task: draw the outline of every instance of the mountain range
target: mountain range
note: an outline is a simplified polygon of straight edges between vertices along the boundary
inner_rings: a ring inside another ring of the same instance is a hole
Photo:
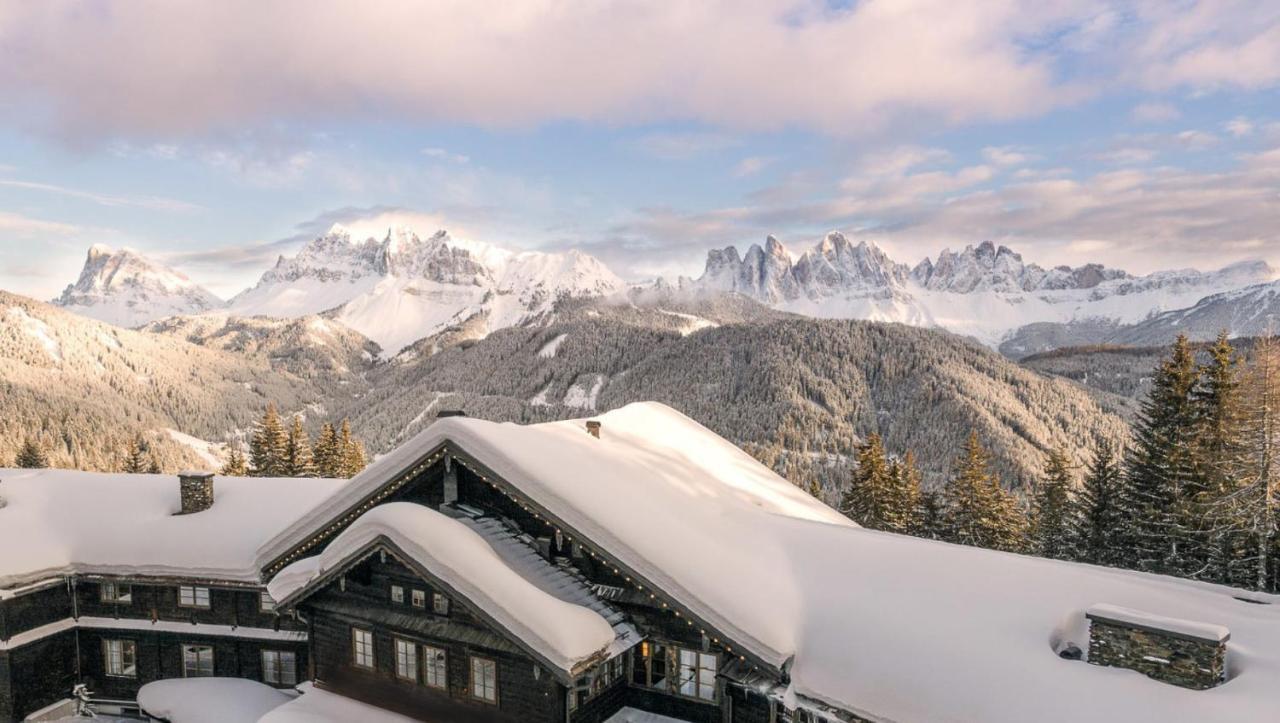
[[[940,328],[971,337],[1014,358],[1072,345],[1104,343],[1164,343],[1181,331],[1201,340],[1225,328],[1238,335],[1260,334],[1276,314],[1276,271],[1262,261],[1242,262],[1210,272],[1187,269],[1137,276],[1095,263],[1044,268],[1006,247],[985,242],[909,265],[897,262],[875,244],[832,232],[798,254],[772,236],[741,253],[734,247],[710,250],[701,277],[651,286],[702,299],[712,294],[737,293],[777,310],[815,318],[860,319]],[[292,319],[315,313],[357,331],[378,345],[377,355],[387,359],[429,337],[444,345],[481,338],[497,330],[545,319],[559,298],[624,296],[634,292],[600,260],[580,252],[518,252],[455,237],[442,230],[421,237],[410,228],[392,228],[381,238],[359,238],[337,224],[265,272],[254,286],[224,302],[180,273],[130,250],[91,249],[80,278],[53,303],[113,324],[134,327],[166,317],[201,314]]]

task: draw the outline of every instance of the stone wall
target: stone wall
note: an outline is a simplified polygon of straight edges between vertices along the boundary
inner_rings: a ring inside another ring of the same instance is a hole
[[[1135,670],[1159,681],[1194,689],[1208,689],[1225,681],[1225,642],[1197,639],[1170,632],[1147,629],[1090,616],[1090,637],[1088,662],[1096,665],[1120,667]]]
[[[180,514],[189,514],[203,511],[209,509],[214,501],[213,477],[211,473],[184,473],[179,476],[180,484],[181,506]]]

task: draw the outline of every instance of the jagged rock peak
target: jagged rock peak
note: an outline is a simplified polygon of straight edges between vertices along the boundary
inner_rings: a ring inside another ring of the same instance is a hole
[[[130,327],[175,314],[198,313],[221,306],[223,301],[181,273],[132,249],[115,250],[104,244],[94,244],[88,249],[85,262],[76,282],[67,286],[54,304],[109,323]]]

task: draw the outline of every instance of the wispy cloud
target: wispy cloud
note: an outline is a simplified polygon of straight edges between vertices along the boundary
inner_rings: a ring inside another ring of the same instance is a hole
[[[157,196],[128,196],[108,194],[78,189],[47,183],[7,179],[0,179],[0,186],[48,193],[85,200],[104,206],[119,207],[133,207],[154,210],[177,212],[199,210],[201,206],[189,202]]]
[[[667,160],[686,160],[700,155],[724,150],[739,145],[742,141],[730,135],[716,132],[692,132],[663,132],[646,134],[634,140],[631,145],[647,155]]]
[[[455,153],[442,148],[434,147],[428,147],[421,150],[422,155],[432,159],[443,160],[461,164],[469,163],[470,159],[467,155]]]
[[[1246,117],[1242,116],[1238,116],[1223,124],[1223,130],[1236,138],[1240,138],[1251,135],[1255,129],[1254,123]]]
[[[743,178],[756,175],[776,161],[776,158],[769,156],[749,156],[740,160],[735,166],[733,170],[733,175],[739,178]]]
[[[1161,123],[1181,118],[1181,113],[1176,106],[1166,102],[1145,102],[1137,105],[1129,112],[1132,119],[1140,123]]]
[[[45,235],[49,234],[68,235],[79,232],[80,228],[74,225],[55,221],[50,221],[28,217],[18,214],[0,211],[0,231],[9,234],[24,236]]]

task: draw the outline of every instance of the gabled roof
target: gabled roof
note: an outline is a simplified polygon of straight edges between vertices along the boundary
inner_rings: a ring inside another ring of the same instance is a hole
[[[512,568],[496,550],[471,527],[424,506],[406,502],[394,502],[375,507],[364,514],[338,536],[321,554],[292,563],[270,582],[268,592],[284,607],[295,603],[380,548],[389,549],[401,561],[460,598],[475,612],[510,634],[566,682],[579,675],[583,666],[602,661],[612,652],[618,636],[610,623],[595,610],[554,597]]]
[[[436,422],[407,445],[389,454],[262,549],[264,564],[306,541],[385,484],[445,446],[489,477],[620,565],[641,573],[663,593],[711,623],[737,646],[745,646],[766,662],[787,663],[789,700],[818,701],[874,720],[991,722],[1118,720],[1134,723],[1192,719],[1242,723],[1273,719],[1280,699],[1280,597],[1170,578],[983,550],[870,531],[852,525],[711,432],[661,404],[635,404],[601,415],[601,439],[589,437],[579,421],[522,426],[453,418]],[[1069,641],[1087,649],[1087,608],[1101,602],[1228,627],[1228,681],[1218,688],[1197,692],[1150,680],[1137,673],[1060,659],[1054,651]]]
[[[107,474],[55,469],[0,469],[0,561],[0,596],[29,583],[68,574],[92,574],[146,577],[184,577],[253,584],[260,580],[255,554],[260,545],[306,510],[340,489],[347,480],[214,477],[215,502],[210,509],[195,514],[175,515],[180,508],[178,476],[158,474]]]

